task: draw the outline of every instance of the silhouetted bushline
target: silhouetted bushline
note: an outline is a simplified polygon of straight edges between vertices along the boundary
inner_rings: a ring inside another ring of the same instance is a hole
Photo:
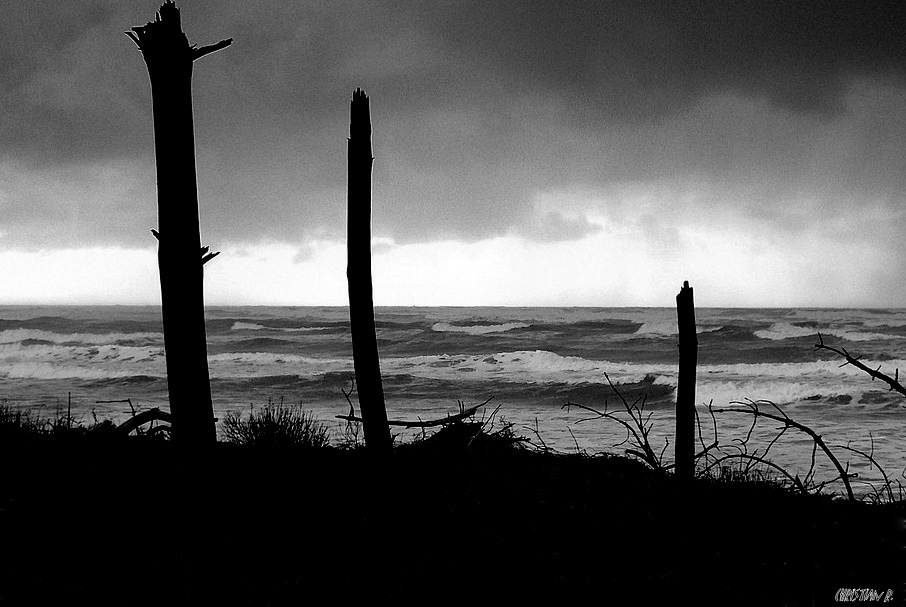
[[[173,441],[179,445],[195,447],[212,444],[217,441],[208,369],[203,290],[203,265],[216,255],[201,245],[196,175],[192,96],[193,61],[231,44],[231,38],[200,49],[190,45],[182,30],[179,9],[169,0],[160,7],[155,20],[126,32],[140,49],[147,67],[151,85],[158,200],[159,230],[151,230],[159,242],[158,255],[160,274],[163,326],[170,406],[173,417]]]
[[[132,433],[138,436],[158,436],[165,427],[154,423],[168,419],[168,415],[156,408],[149,409],[139,412],[133,411],[133,416],[118,425],[109,420],[99,420],[92,411],[92,421],[87,423],[81,419],[74,418],[68,408],[66,412],[60,410],[52,417],[35,416],[31,411],[7,405],[0,405],[0,440],[6,439],[11,440],[39,437],[76,438],[98,436],[119,436],[124,437]]]

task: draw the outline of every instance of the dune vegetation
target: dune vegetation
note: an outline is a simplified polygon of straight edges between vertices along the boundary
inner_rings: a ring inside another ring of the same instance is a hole
[[[6,466],[0,490],[0,528],[5,530],[0,598],[10,604],[70,602],[137,604],[207,603],[268,605],[383,598],[396,601],[485,600],[577,601],[596,596],[608,604],[632,598],[646,604],[689,595],[722,604],[819,604],[832,601],[840,588],[873,588],[897,597],[902,558],[903,501],[851,500],[824,492],[805,492],[768,471],[727,462],[685,484],[670,472],[631,455],[554,452],[495,417],[462,419],[395,446],[390,460],[375,460],[365,449],[354,422],[337,433],[299,408],[274,403],[222,420],[224,438],[209,452],[188,458],[161,432],[151,433],[147,424],[126,435],[107,422],[77,423],[65,416],[45,421],[9,408],[0,409],[0,451]]]

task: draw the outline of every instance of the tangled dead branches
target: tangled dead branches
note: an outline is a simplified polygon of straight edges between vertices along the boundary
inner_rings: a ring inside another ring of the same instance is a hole
[[[781,407],[771,401],[732,401],[728,408],[714,408],[712,403],[708,404],[713,440],[706,444],[700,418],[696,410],[700,450],[695,457],[697,477],[713,477],[717,471],[722,477],[732,470],[727,464],[740,461],[743,467],[730,475],[749,480],[771,478],[784,482],[791,488],[805,494],[821,492],[825,487],[842,480],[848,500],[856,499],[850,480],[858,475],[849,472],[849,462],[843,465],[823,438],[812,428],[791,418]],[[656,471],[665,472],[673,468],[673,463],[664,463],[664,456],[669,444],[668,439],[659,453],[652,447],[649,436],[652,430],[652,412],[645,412],[645,395],[629,403],[606,374],[607,382],[622,404],[623,411],[609,411],[606,400],[603,410],[571,402],[564,405],[565,410],[575,407],[592,415],[574,422],[579,423],[600,419],[616,422],[626,431],[626,438],[615,446],[629,444],[624,453],[640,460]],[[790,429],[808,436],[812,442],[810,465],[804,476],[791,472],[769,458],[771,451]],[[875,501],[895,501],[893,486],[895,481],[899,486],[899,495],[903,497],[903,486],[898,480],[890,478],[874,457],[874,437],[869,433],[872,448],[867,452],[848,445],[834,445],[834,447],[848,451],[866,459],[872,468],[877,468],[885,481],[880,488],[872,486],[874,493],[864,496]],[[717,414],[739,414],[752,416],[744,438],[736,438],[722,445],[718,436]],[[752,440],[756,427],[761,420],[780,424],[764,448],[752,447]],[[836,470],[838,474],[830,479],[818,481],[816,477],[816,462],[819,449]]]
[[[782,424],[778,429],[778,434],[769,442],[768,446],[760,456],[755,455],[747,456],[780,472],[803,492],[808,492],[807,487],[811,485],[814,475],[816,451],[820,448],[838,471],[839,477],[843,482],[849,499],[855,500],[850,481],[851,476],[834,455],[822,438],[811,428],[790,418],[778,405],[769,401],[734,401],[729,404],[739,406],[734,408],[715,409],[713,413],[736,413],[752,415],[752,424],[747,435],[746,444],[751,436],[757,422],[761,418],[778,422]],[[803,483],[798,476],[794,477],[780,467],[768,461],[766,457],[771,448],[791,427],[812,437],[813,445],[810,468]],[[773,409],[765,412],[762,407]]]
[[[673,464],[665,465],[663,461],[664,455],[669,445],[669,440],[665,439],[665,443],[659,454],[654,449],[649,442],[649,435],[652,428],[651,420],[652,412],[645,413],[646,395],[641,395],[631,405],[616,387],[605,372],[605,376],[611,389],[617,396],[623,406],[623,410],[629,416],[630,422],[624,419],[614,412],[608,411],[606,399],[602,410],[585,405],[568,402],[562,407],[568,411],[574,407],[593,415],[574,422],[581,423],[598,419],[606,419],[620,424],[626,431],[626,436],[624,440],[614,446],[619,447],[628,443],[630,447],[625,450],[626,454],[636,457],[651,467],[655,471],[664,472],[673,467]]]

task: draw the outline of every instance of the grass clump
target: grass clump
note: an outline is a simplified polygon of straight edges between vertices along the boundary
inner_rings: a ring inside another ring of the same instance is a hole
[[[42,424],[32,417],[29,411],[16,408],[6,405],[0,405],[0,435],[8,436],[11,435],[36,434],[40,433],[42,429]]]
[[[228,413],[223,422],[224,436],[228,442],[244,446],[273,449],[294,448],[321,448],[329,445],[329,430],[316,419],[311,411],[303,411],[301,407],[270,403],[258,410],[252,409],[246,419],[239,413]]]
[[[72,416],[70,411],[63,413],[58,410],[56,416],[49,418],[33,415],[32,411],[7,405],[0,405],[0,436],[8,438],[58,437],[83,436],[89,431],[99,426],[96,422],[93,426],[86,427]]]

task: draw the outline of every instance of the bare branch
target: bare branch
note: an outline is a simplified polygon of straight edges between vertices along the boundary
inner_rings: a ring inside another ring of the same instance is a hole
[[[880,371],[880,365],[877,369],[873,369],[860,362],[858,358],[852,356],[844,347],[838,348],[826,345],[820,333],[818,333],[819,343],[814,346],[818,350],[828,350],[844,358],[846,362],[841,366],[851,365],[867,373],[873,380],[878,379],[888,384],[890,390],[895,391],[906,396],[906,388],[898,382],[898,369],[895,370],[895,375],[893,378],[886,374]]]
[[[136,34],[132,31],[128,31],[124,32],[127,36],[131,38],[138,48],[141,50],[141,45],[139,39]]]
[[[193,44],[191,51],[192,62],[206,55],[223,49],[229,46],[233,40],[231,37],[220,41],[214,44],[204,46],[200,48],[196,48]]]
[[[523,428],[533,433],[538,441],[538,446],[528,441],[532,446],[546,453],[552,451],[552,450],[541,437],[539,429],[538,418],[536,417],[534,421],[534,426],[523,426]],[[578,443],[573,435],[574,442],[576,443],[577,454],[579,451]],[[570,433],[572,435],[571,430]]]
[[[809,469],[806,475],[806,483],[808,484],[814,478],[816,462],[817,447],[817,443],[813,442]]]
[[[170,413],[162,411],[158,408],[153,408],[134,415],[128,420],[117,426],[117,430],[123,434],[128,434],[130,433],[145,423],[157,420],[172,424],[172,417]]]
[[[464,420],[474,415],[478,409],[486,405],[494,397],[491,397],[482,403],[463,410],[458,414],[439,419],[424,421],[416,421],[388,420],[388,425],[407,428],[424,428],[448,425],[454,423]],[[336,418],[345,420],[349,422],[362,422],[362,417],[357,417],[353,414],[348,415],[337,415]]]
[[[886,489],[889,502],[893,503],[895,500],[891,489],[892,481],[888,476],[885,471],[875,459],[873,456],[874,448],[873,437],[869,431],[869,433],[871,444],[871,449],[869,453],[863,451],[852,447],[848,445],[837,445],[841,448],[857,454],[867,459],[870,463],[870,465],[876,466],[884,479],[885,482],[882,489]],[[879,491],[875,488],[876,493]]]
[[[211,253],[205,253],[208,247],[202,247],[202,253],[203,253],[201,261],[203,266],[221,253],[219,251]]]

